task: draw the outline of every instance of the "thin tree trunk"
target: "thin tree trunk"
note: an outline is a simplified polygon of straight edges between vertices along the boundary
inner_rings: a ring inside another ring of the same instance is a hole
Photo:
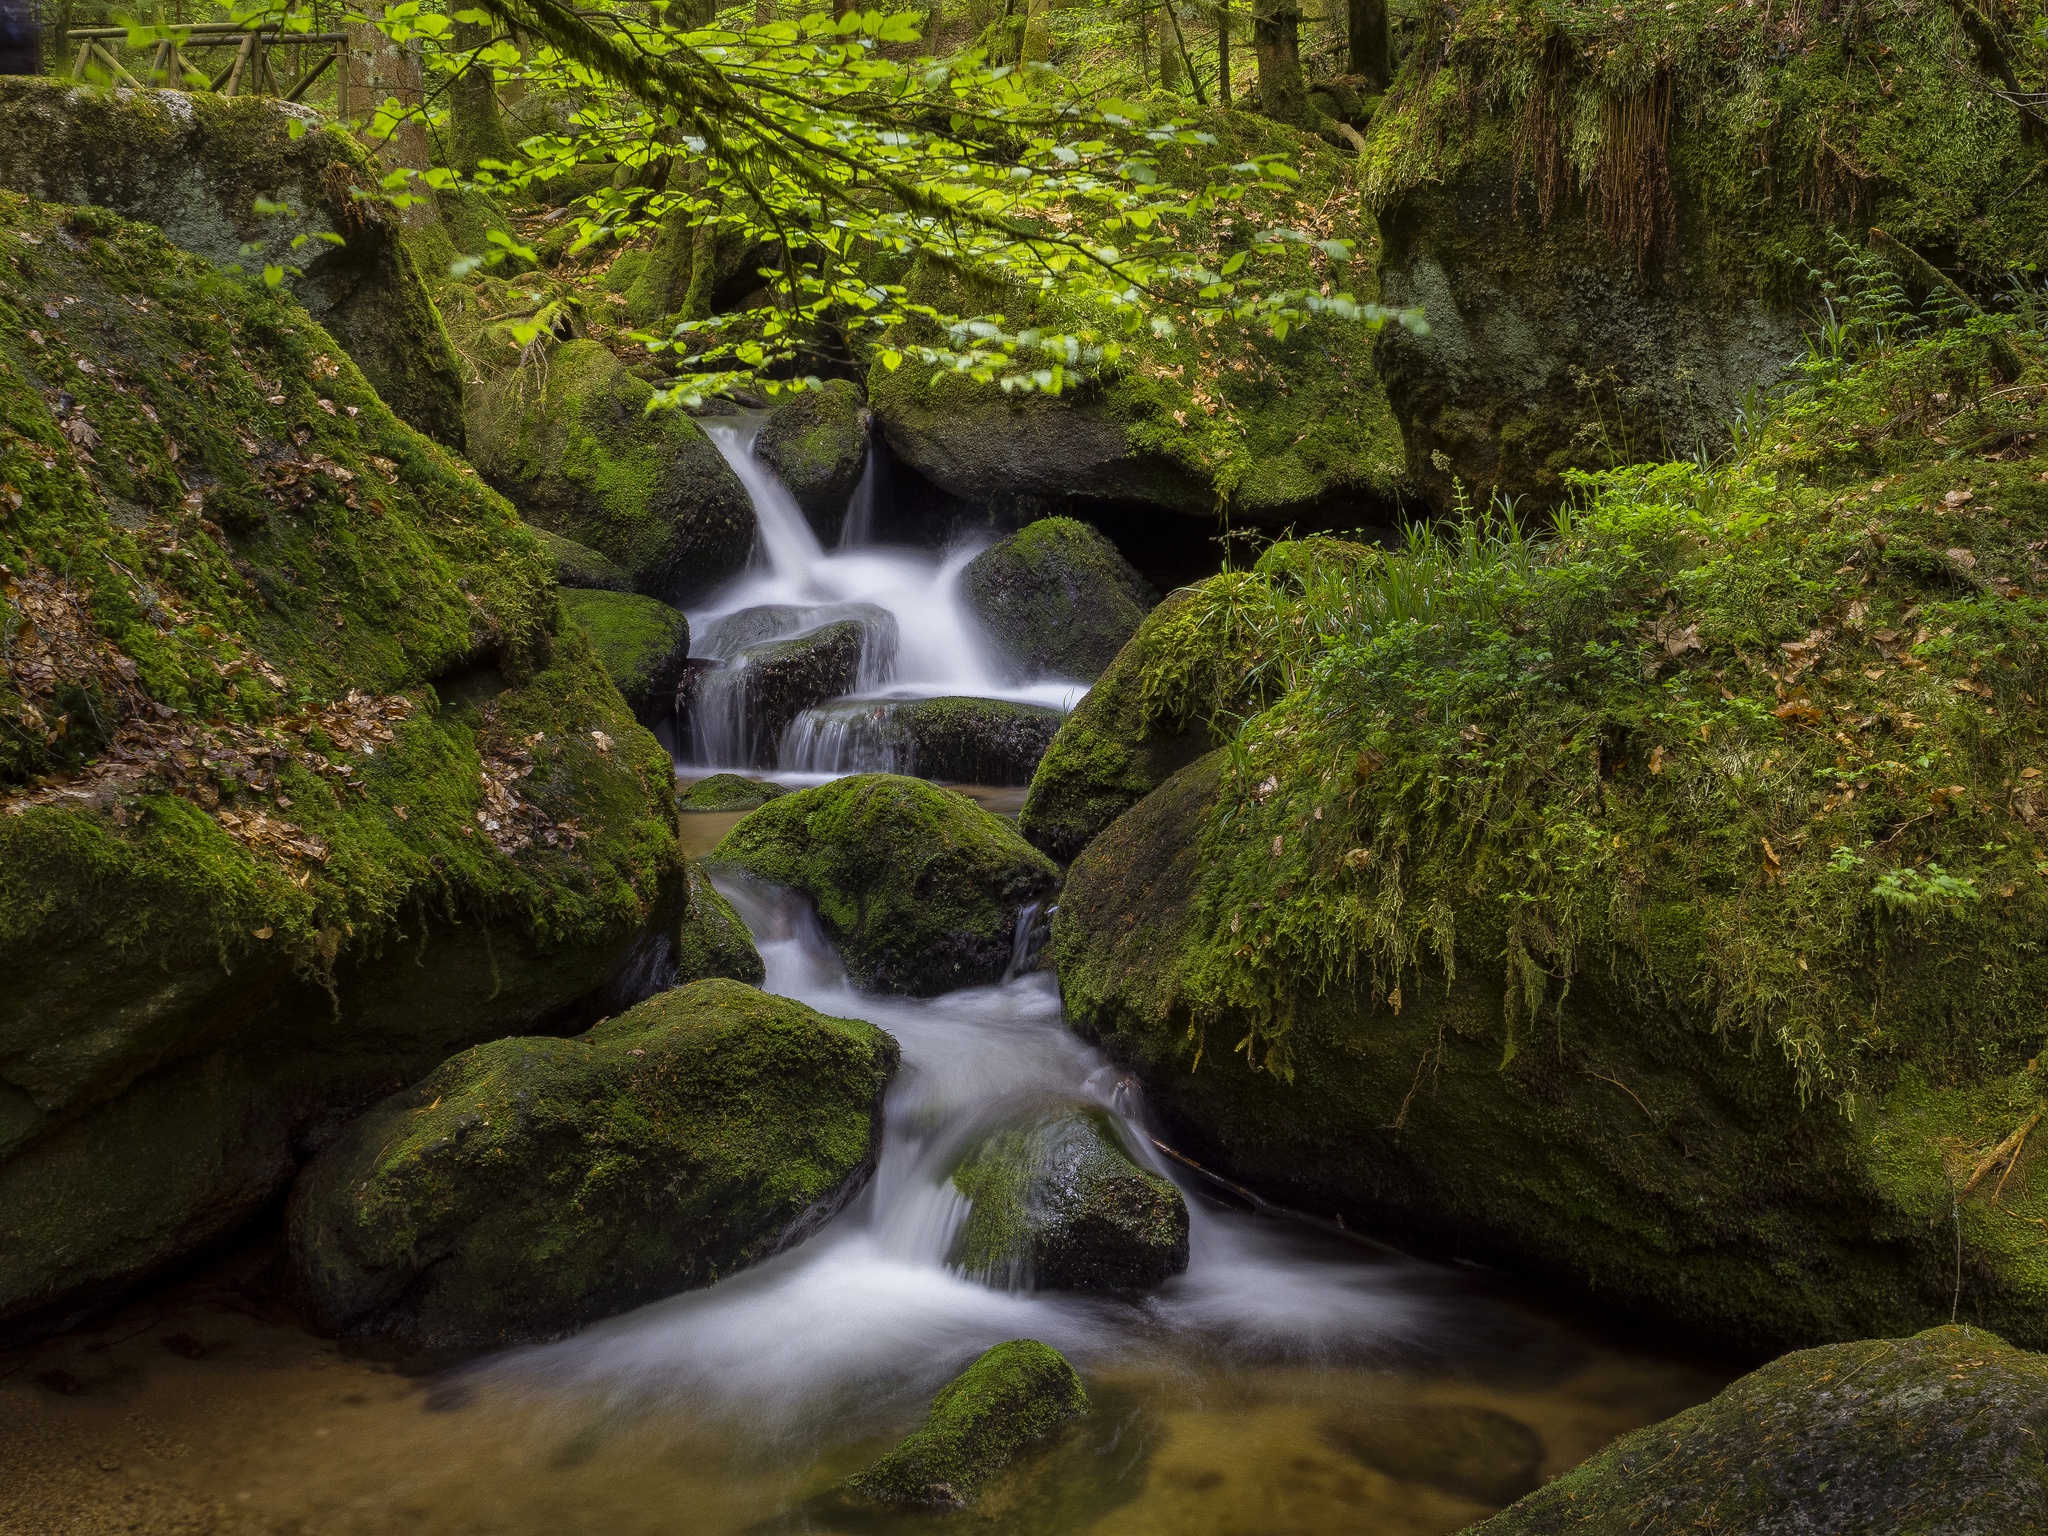
[[[1348,0],[1349,53],[1351,71],[1364,77],[1378,90],[1385,90],[1392,78],[1391,40],[1387,0]]]
[[[1227,110],[1231,104],[1231,27],[1232,23],[1229,0],[1217,0],[1214,13],[1217,33],[1218,83],[1219,105]]]
[[[1171,0],[1167,0],[1164,10],[1173,32],[1173,43],[1190,84],[1198,105],[1207,106],[1206,96],[1199,73],[1191,57],[1180,24],[1177,11],[1172,5]]]

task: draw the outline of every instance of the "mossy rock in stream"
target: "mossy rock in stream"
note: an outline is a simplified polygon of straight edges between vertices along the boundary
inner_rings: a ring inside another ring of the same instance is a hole
[[[543,529],[533,529],[535,537],[553,561],[556,580],[564,588],[625,592],[633,590],[631,574],[609,558],[581,544]]]
[[[470,456],[484,479],[507,496],[530,522],[601,552],[629,572],[639,593],[679,603],[739,571],[752,548],[756,523],[744,487],[697,425],[681,411],[645,411],[653,388],[596,341],[574,340],[554,347],[534,366],[508,366],[470,390],[467,403]]]
[[[1089,1409],[1088,1393],[1070,1364],[1055,1349],[1033,1340],[1016,1340],[991,1347],[934,1397],[924,1425],[872,1465],[846,1481],[845,1490],[862,1500],[885,1505],[957,1509],[972,1504],[983,1483],[1025,1448]]]
[[[1114,1123],[1105,1111],[1073,1107],[996,1128],[969,1150],[952,1171],[952,1183],[973,1205],[955,1241],[951,1262],[996,1287],[1134,1294],[1149,1290],[1186,1269],[1189,1261],[1189,1216],[1183,1197],[1171,1182],[1137,1164],[1123,1146]]]
[[[544,1337],[728,1275],[813,1229],[855,1193],[872,1169],[880,1139],[880,1097],[899,1060],[894,1040],[866,1022],[834,1018],[730,980],[705,980],[660,994],[575,1038],[505,1038],[472,1048],[369,1111],[318,1153],[294,1187],[286,1221],[293,1280],[315,1326],[328,1333],[388,1336],[415,1347],[460,1349]]]
[[[862,676],[884,671],[894,654],[897,636],[894,616],[867,604],[840,605],[857,616],[827,622],[798,634],[742,645],[719,667],[692,670],[678,704],[686,719],[702,711],[716,716],[739,741],[735,750],[741,763],[774,766],[789,726],[802,712],[856,690]],[[747,610],[707,627],[706,650],[720,650],[735,621],[762,614],[800,610]]]
[[[2004,448],[2048,431],[2037,393],[1995,391],[1993,335],[1931,323],[1931,336],[1822,373],[1726,465],[1639,465],[1591,481],[1570,525],[1545,546],[1453,540],[1364,563],[1329,590],[1234,573],[1185,594],[1190,635],[1263,613],[1255,674],[1295,679],[1237,714],[1232,747],[1181,771],[1100,835],[1072,864],[1052,944],[1070,1018],[1139,1072],[1179,1145],[1269,1196],[1493,1261],[1702,1334],[1772,1345],[1905,1333],[1956,1314],[2028,1345],[2048,1341],[2048,1178],[2038,940],[2048,896],[2037,840],[2048,745],[2047,613],[2030,547],[2048,536],[2048,460]],[[1898,400],[1979,400],[1938,432],[1899,417]],[[2017,331],[2001,338],[2047,379],[2048,338]],[[1398,618],[1423,581],[1438,582],[1423,623]],[[1162,670],[1150,698],[1170,709],[1179,683]]]
[[[342,348],[397,416],[459,452],[464,445],[461,365],[393,212],[376,200],[383,171],[369,153],[313,110],[272,99],[162,90],[101,89],[34,77],[0,77],[0,186],[47,202],[96,205],[160,228],[172,243],[221,267],[255,272],[281,267],[286,289]],[[284,211],[259,213],[258,199]]]
[[[57,208],[0,193],[0,486],[0,559],[19,624],[0,687],[0,1333],[56,1328],[234,1231],[282,1192],[306,1138],[461,1048],[500,1034],[579,1027],[658,982],[685,894],[668,754],[637,725],[580,631],[564,622],[543,551],[512,511],[457,459],[394,417],[338,344],[283,292],[221,274],[152,231],[97,208]]]
[[[723,978],[758,986],[766,979],[765,966],[747,926],[729,901],[717,891],[698,863],[689,868],[688,903],[675,954],[675,981],[677,985],[705,979]]]
[[[859,986],[923,996],[1000,980],[1011,960],[1022,906],[1048,901],[1059,884],[1056,866],[1020,838],[1011,825],[960,794],[894,774],[855,775],[782,797],[752,812],[729,832],[711,857],[811,897],[823,926]]]
[[[688,812],[719,812],[748,811],[790,792],[787,787],[770,781],[732,773],[718,773],[697,781],[681,792],[678,798],[679,809]]]
[[[590,589],[564,589],[560,597],[567,615],[588,634],[598,657],[638,719],[649,725],[674,713],[677,686],[684,673],[690,649],[690,633],[686,615],[664,603],[637,594]]]
[[[1471,1536],[1614,1536],[1645,1531],[1801,1532],[1819,1536],[1856,1536],[1875,1531],[2029,1536],[2048,1528],[2048,1357],[2015,1349],[1984,1330],[1943,1325],[1909,1338],[1858,1341],[1791,1353],[1740,1379],[1710,1401],[1634,1433],[1467,1533]]]
[[[1066,716],[1057,708],[972,697],[941,697],[922,699],[849,699],[811,707],[796,729],[809,732],[819,750],[815,756],[798,758],[815,771],[835,771],[853,762],[929,779],[990,786],[1026,786]],[[824,750],[836,738],[838,751]]]
[[[869,449],[869,415],[859,388],[846,380],[829,380],[821,389],[800,391],[775,403],[756,440],[755,452],[791,492],[821,542],[830,548],[840,538],[851,498],[865,468]]]
[[[1070,517],[1038,520],[978,554],[961,573],[961,592],[1004,661],[1020,678],[1060,677],[1092,682],[1106,669],[1158,601],[1158,595],[1103,533]]]

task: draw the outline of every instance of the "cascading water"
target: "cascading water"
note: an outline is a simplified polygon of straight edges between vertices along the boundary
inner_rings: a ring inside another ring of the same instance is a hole
[[[793,712],[790,724],[762,729],[762,645],[819,634],[854,613],[867,616],[857,674],[848,674],[842,696],[880,701],[957,695],[1070,708],[1086,685],[1056,680],[1018,686],[1003,674],[959,594],[959,573],[987,541],[971,542],[936,551],[874,544],[877,503],[887,492],[882,450],[877,443],[847,515],[838,549],[825,550],[793,496],[752,452],[761,416],[705,420],[701,425],[740,479],[754,505],[759,532],[755,566],[690,615],[697,655],[722,664],[701,674],[691,709],[686,764],[702,770],[774,767],[790,775],[829,776],[847,772],[900,770],[905,760],[878,736]]]

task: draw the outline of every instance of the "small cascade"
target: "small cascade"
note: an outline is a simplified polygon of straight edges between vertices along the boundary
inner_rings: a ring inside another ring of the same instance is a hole
[[[833,777],[858,773],[909,773],[915,770],[915,744],[894,718],[887,701],[850,700],[805,709],[791,724],[781,742],[777,766],[784,773]]]
[[[838,549],[849,550],[871,545],[875,540],[878,507],[887,495],[886,481],[888,472],[887,453],[881,441],[879,429],[870,426],[869,449],[860,478],[851,497],[838,542]]]

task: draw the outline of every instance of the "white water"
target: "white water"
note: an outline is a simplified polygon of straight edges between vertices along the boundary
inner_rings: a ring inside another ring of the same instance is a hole
[[[945,1260],[967,1206],[946,1175],[963,1144],[991,1122],[1045,1101],[1085,1102],[1112,1110],[1143,1147],[1143,1101],[1130,1079],[1064,1027],[1055,980],[1043,972],[922,1001],[855,992],[806,905],[771,887],[719,880],[757,937],[770,992],[798,998],[829,1014],[868,1018],[901,1044],[904,1064],[887,1096],[883,1147],[874,1179],[861,1197],[797,1247],[716,1286],[646,1307],[559,1343],[502,1356],[482,1369],[536,1387],[597,1392],[621,1405],[652,1400],[752,1421],[761,1430],[827,1434],[844,1418],[928,1394],[982,1350],[1007,1338],[1036,1337],[1086,1365],[1188,1347],[1250,1360],[1363,1361],[1410,1353],[1444,1326],[1436,1304],[1414,1293],[1419,1266],[1354,1255],[1298,1237],[1292,1227],[1217,1209],[1188,1189],[1192,1231],[1190,1268],[1143,1301],[999,1291],[950,1269]]]
[[[878,470],[862,477],[838,549],[825,551],[794,498],[752,451],[762,417],[742,416],[699,423],[741,480],[753,503],[759,532],[753,567],[689,614],[693,635],[702,636],[718,619],[765,604],[827,610],[848,604],[870,604],[895,618],[895,655],[863,670],[849,697],[925,697],[962,695],[1071,708],[1087,688],[1080,681],[1050,680],[1020,685],[1008,680],[985,646],[977,621],[959,597],[959,572],[990,540],[969,541],[936,551],[872,543],[878,498],[886,494]],[[738,683],[728,676],[712,684],[720,698],[703,709],[704,730],[693,727],[690,754],[694,768],[751,770],[758,766],[746,746],[753,739],[727,695]],[[808,616],[799,634],[840,616],[829,611]],[[836,771],[884,767],[862,762]]]

